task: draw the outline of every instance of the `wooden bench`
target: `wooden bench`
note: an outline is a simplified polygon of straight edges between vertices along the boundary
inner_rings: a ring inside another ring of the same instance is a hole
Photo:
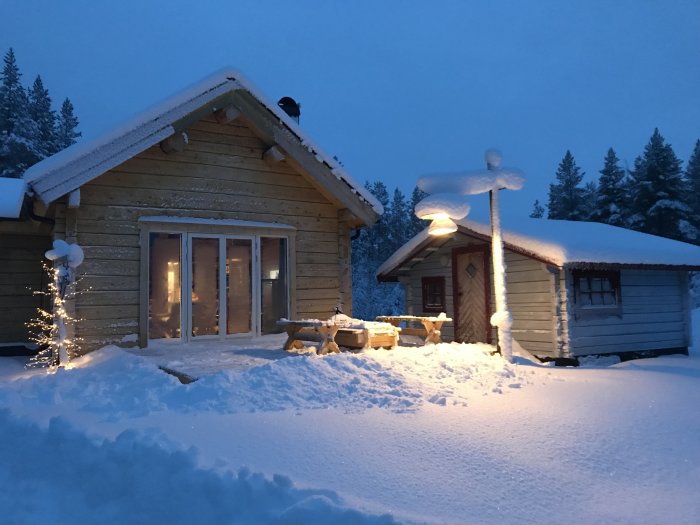
[[[387,322],[397,327],[403,322],[410,324],[420,323],[423,327],[419,328],[409,326],[401,329],[401,334],[424,337],[425,344],[437,344],[442,342],[441,335],[441,330],[443,323],[453,321],[451,319],[442,314],[436,317],[407,315],[389,316],[376,316],[377,321]]]

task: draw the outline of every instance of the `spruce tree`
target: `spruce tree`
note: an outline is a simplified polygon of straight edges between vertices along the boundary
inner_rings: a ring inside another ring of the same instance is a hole
[[[32,86],[29,91],[29,114],[36,124],[38,132],[38,142],[37,146],[43,157],[49,156],[58,151],[55,129],[56,125],[56,117],[55,112],[51,107],[51,99],[48,91],[44,86],[41,77],[37,76]]]
[[[394,251],[408,239],[407,224],[410,210],[403,195],[399,190],[395,190],[391,202],[389,198],[389,193],[384,183],[378,181],[371,184],[366,182],[365,186],[380,202],[384,208],[384,213],[373,227],[361,230],[359,235],[352,242],[353,311],[355,317],[371,320],[377,316],[402,313],[403,307],[403,290],[398,283],[378,283],[376,279],[376,270]]]
[[[68,147],[75,143],[82,134],[77,131],[78,121],[77,117],[74,114],[74,108],[70,100],[66,98],[63,103],[57,119],[56,136],[58,150],[60,150]]]
[[[415,208],[418,203],[425,198],[428,194],[415,186],[412,192],[410,204],[410,219],[408,229],[408,240],[429,226],[429,221],[419,219],[415,214]]]
[[[584,220],[587,218],[585,197],[586,195],[585,189],[579,186],[582,180],[584,175],[576,164],[573,156],[568,149],[558,167],[556,174],[557,184],[550,184],[548,208],[548,219]]]
[[[670,144],[666,144],[657,127],[645,148],[643,155],[635,159],[635,166],[632,173],[633,185],[632,198],[633,214],[630,218],[630,225],[635,229],[656,235],[679,239],[687,239],[691,216],[691,211],[687,201],[688,185],[681,168],[681,162],[675,154]]]
[[[387,258],[408,240],[410,216],[413,214],[405,197],[398,187],[394,191],[389,212],[391,214],[386,218],[390,226],[389,233],[389,237],[387,240]]]
[[[544,216],[544,212],[545,212],[544,208],[539,202],[539,200],[535,200],[533,207],[533,211],[530,213],[529,217],[534,218],[543,218]]]
[[[38,147],[38,127],[29,114],[29,102],[27,94],[20,81],[21,74],[13,51],[11,47],[4,57],[4,63],[0,88],[0,176],[19,178],[27,168],[41,159],[42,155]]]
[[[688,203],[691,209],[692,215],[692,222],[697,229],[700,229],[700,140],[697,140],[692,153],[688,161],[686,172],[686,179],[689,185],[689,196]]]
[[[583,195],[582,199],[583,205],[583,211],[582,220],[592,220],[596,210],[598,195],[598,185],[593,181],[588,181],[583,188]]]
[[[609,148],[604,160],[604,166],[600,173],[596,206],[592,219],[596,221],[618,226],[624,226],[626,223],[626,218],[628,214],[628,207],[626,195],[625,172],[619,165],[619,160],[613,148]]]

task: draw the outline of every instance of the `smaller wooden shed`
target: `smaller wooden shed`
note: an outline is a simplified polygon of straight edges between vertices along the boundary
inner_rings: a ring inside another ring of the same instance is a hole
[[[700,247],[604,224],[540,219],[519,219],[515,224],[504,223],[507,299],[513,318],[513,338],[525,349],[542,359],[567,359],[586,355],[639,353],[649,354],[686,353],[691,340],[688,272],[700,270]],[[496,342],[496,331],[489,324],[495,306],[491,260],[490,225],[466,219],[458,222],[459,230],[451,236],[437,237],[428,235],[427,229],[416,236],[394,254],[377,270],[378,281],[399,281],[406,290],[406,312],[415,315],[429,315],[444,311],[455,320],[453,326],[444,326],[444,339],[465,342]]]

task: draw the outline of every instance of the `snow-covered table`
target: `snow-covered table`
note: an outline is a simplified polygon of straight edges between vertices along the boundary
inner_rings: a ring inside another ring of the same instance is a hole
[[[284,345],[285,350],[301,349],[304,346],[303,341],[312,341],[322,343],[317,353],[324,355],[330,352],[339,352],[340,350],[335,340],[339,327],[338,325],[330,321],[310,320],[292,320],[282,319],[277,321],[277,325],[285,329],[288,337]]]
[[[387,322],[397,327],[403,322],[410,323],[420,323],[424,328],[401,328],[402,333],[406,335],[415,335],[425,337],[425,344],[431,343],[436,344],[441,343],[441,329],[444,322],[451,322],[452,320],[443,313],[436,317],[407,315],[389,316],[376,316],[377,321]]]
[[[341,314],[326,321],[316,320],[294,320],[282,319],[278,321],[277,325],[284,328],[288,336],[284,346],[285,350],[301,349],[304,345],[303,341],[321,342],[318,354],[324,355],[330,352],[340,352],[339,346],[358,349],[365,348],[392,348],[398,346],[400,328],[393,324],[364,321],[350,318]]]

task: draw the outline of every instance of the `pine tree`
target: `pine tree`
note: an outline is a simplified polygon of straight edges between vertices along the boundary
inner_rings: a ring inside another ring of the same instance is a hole
[[[579,220],[586,220],[586,215],[585,190],[579,186],[582,180],[584,175],[576,164],[573,156],[568,149],[558,167],[556,174],[557,184],[550,184],[548,208],[548,219],[554,219]]]
[[[408,239],[410,239],[428,226],[430,221],[419,219],[415,214],[415,208],[418,203],[425,198],[428,194],[415,186],[411,195],[410,208],[410,220],[408,230]]]
[[[691,211],[687,202],[688,184],[683,176],[681,162],[675,154],[670,144],[666,144],[657,127],[645,148],[643,155],[636,159],[632,175],[633,183],[632,200],[633,214],[630,218],[630,226],[640,231],[676,239],[686,239],[691,217]]]
[[[352,246],[353,311],[355,317],[372,320],[378,315],[385,315],[402,313],[404,304],[402,287],[397,283],[378,283],[375,276],[378,268],[392,253],[408,239],[408,225],[410,209],[401,191],[396,189],[390,202],[389,193],[384,183],[380,181],[371,184],[366,182],[365,186],[380,202],[384,208],[384,213],[373,227],[363,229],[353,241]]]
[[[618,226],[625,226],[628,212],[625,177],[625,172],[619,165],[619,160],[613,148],[609,148],[604,160],[604,166],[600,173],[596,206],[592,219],[601,222]]]
[[[36,124],[29,115],[29,103],[27,94],[20,81],[21,74],[13,51],[11,47],[4,58],[4,64],[0,89],[0,176],[19,178],[27,168],[42,158],[41,153],[37,147],[38,129]]]
[[[695,144],[694,149],[688,162],[686,170],[686,179],[689,185],[689,204],[692,214],[692,222],[697,229],[700,229],[700,140],[697,140]]]
[[[51,107],[51,100],[48,90],[44,88],[41,77],[37,76],[32,87],[29,89],[29,114],[36,124],[38,129],[38,148],[43,157],[51,155],[58,150],[55,132],[56,122],[56,117],[55,112]]]
[[[390,226],[387,250],[388,256],[394,252],[408,240],[410,216],[414,214],[400,189],[395,188],[389,212],[387,219]]]
[[[539,203],[539,200],[535,200],[533,207],[533,211],[530,213],[529,217],[534,218],[543,218],[545,210],[543,206]]]
[[[60,150],[68,147],[75,143],[82,134],[76,130],[79,123],[77,118],[74,114],[74,107],[68,98],[66,98],[63,103],[57,119],[56,131],[57,147]]]
[[[583,216],[582,220],[592,220],[597,208],[598,190],[597,184],[593,181],[588,181],[583,188]]]

